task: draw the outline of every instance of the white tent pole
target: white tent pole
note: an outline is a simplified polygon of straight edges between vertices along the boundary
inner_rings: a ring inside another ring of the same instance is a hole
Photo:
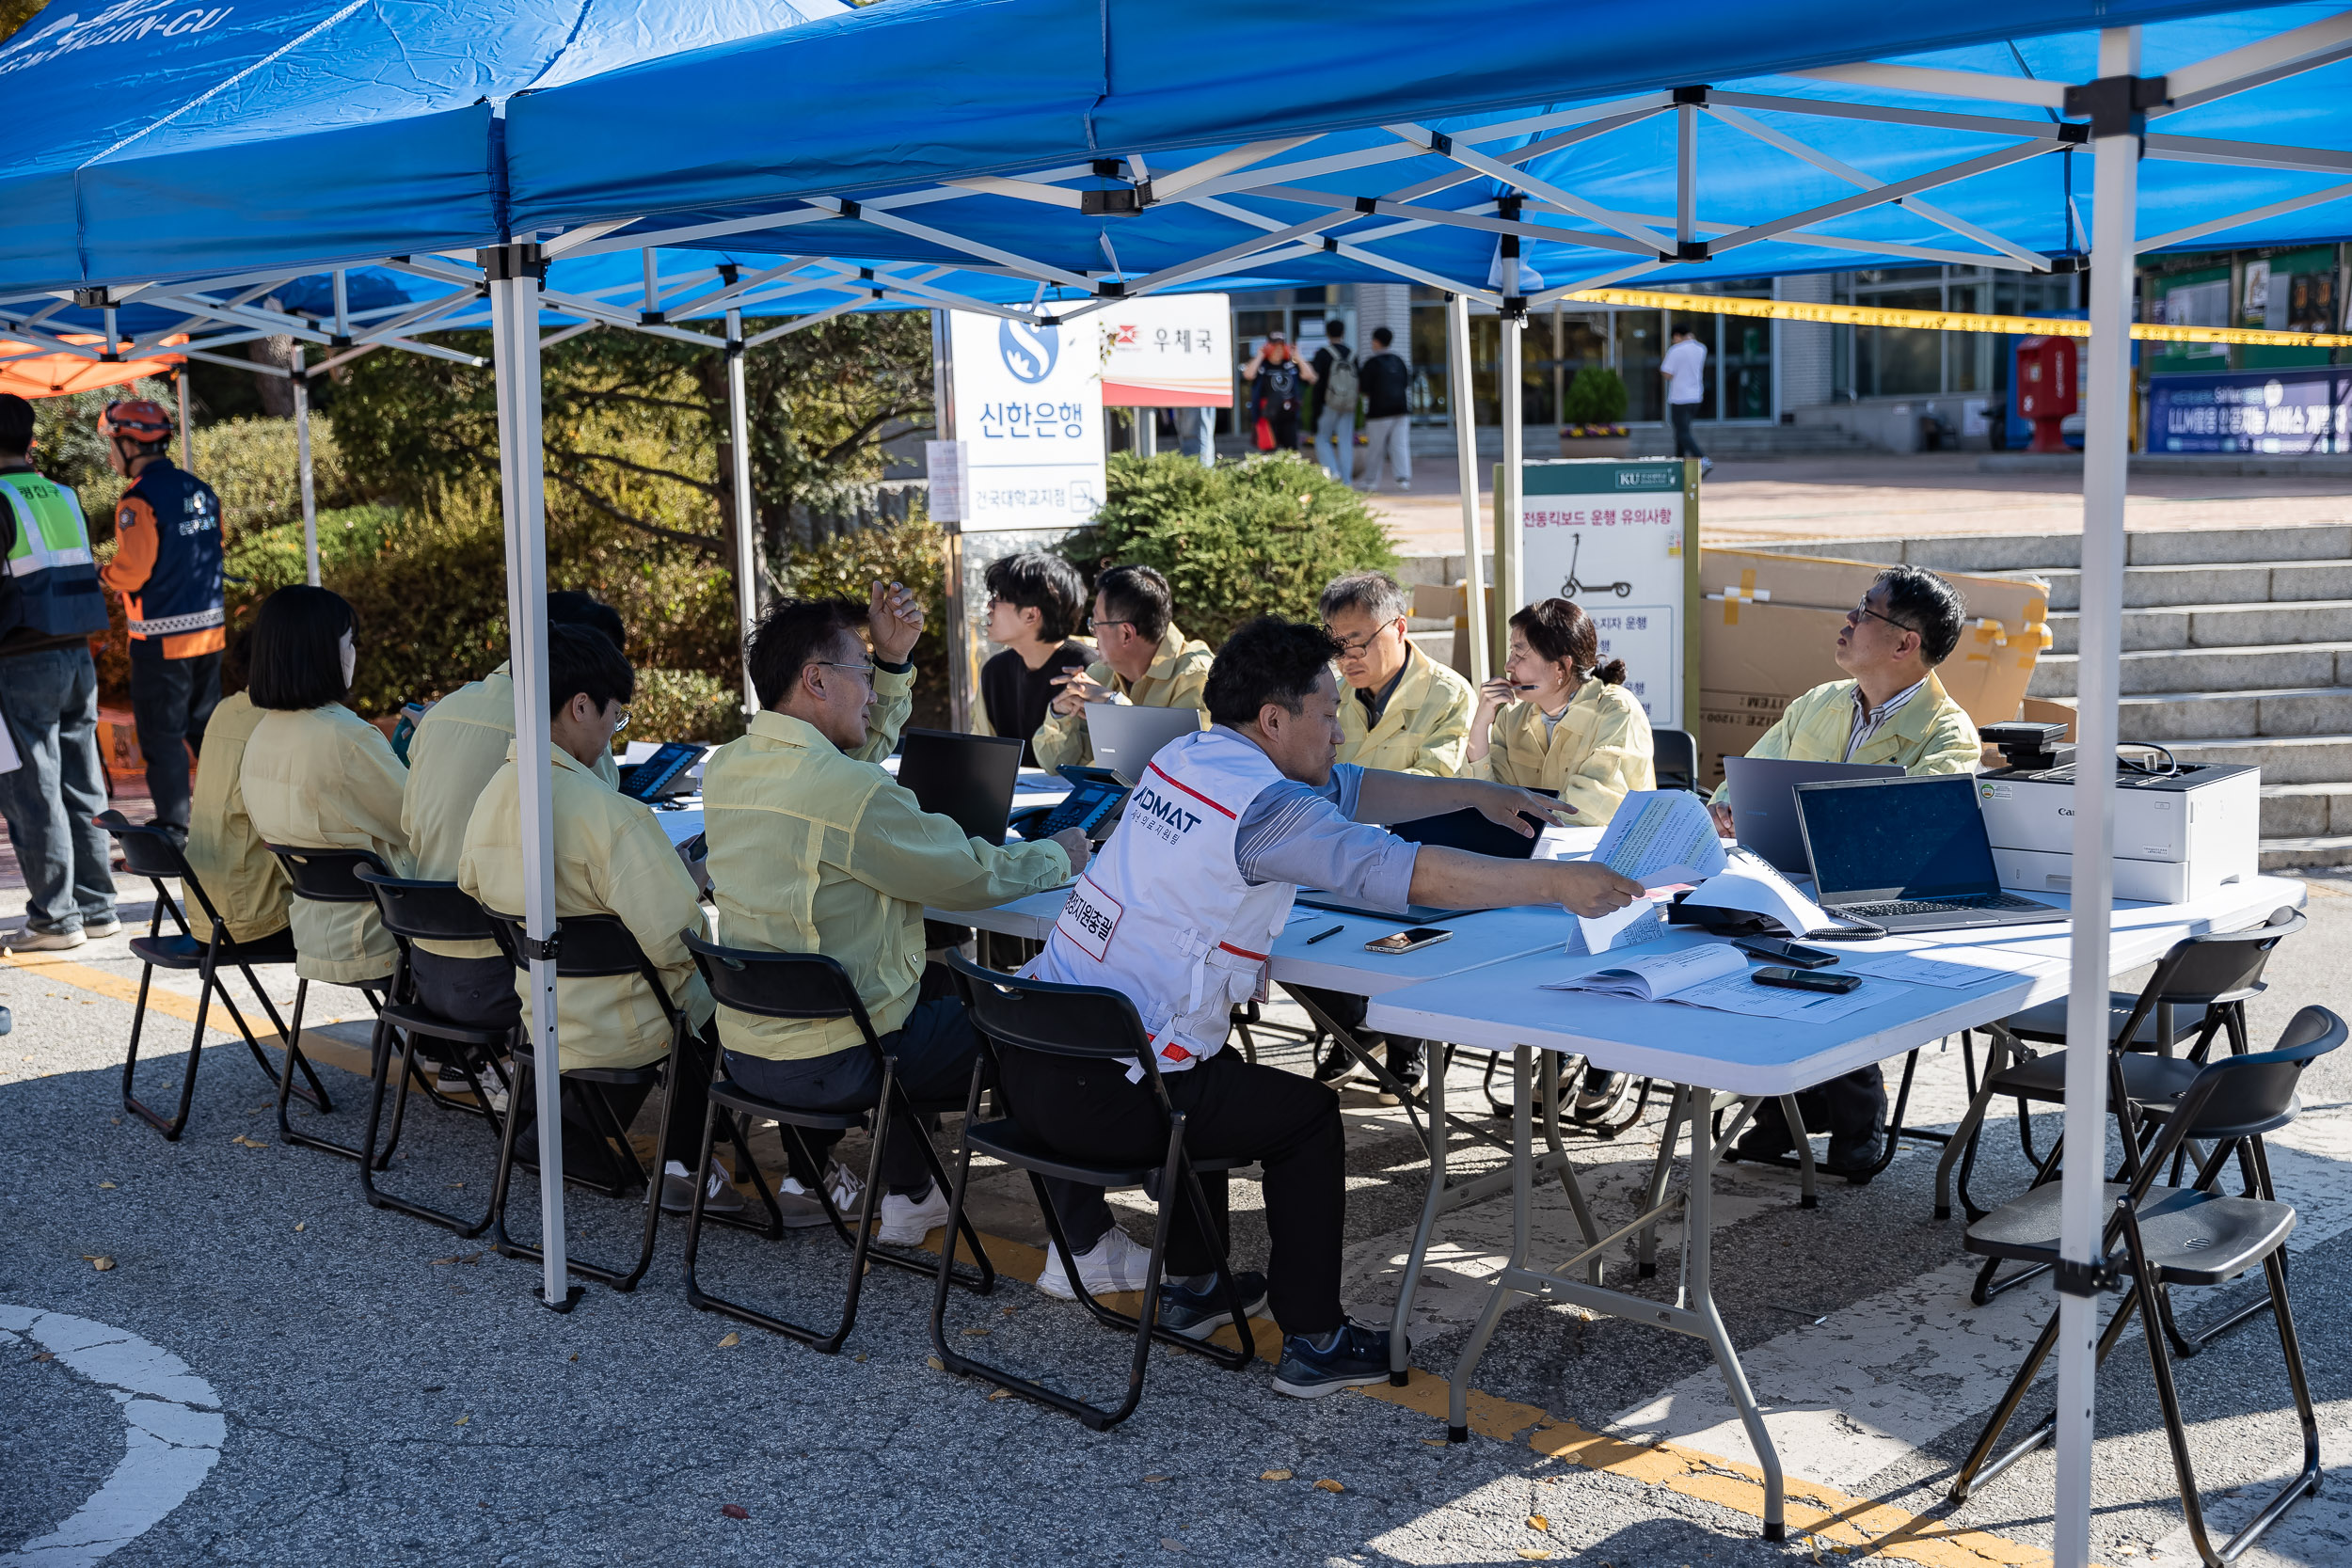
[[[306,582],[316,587],[321,581],[308,391],[305,371],[306,351],[302,343],[294,344],[291,380],[297,447],[298,475],[306,564]]]
[[[548,699],[547,577],[539,345],[539,247],[518,243],[482,253],[491,301],[502,506],[505,523],[511,666],[514,683],[526,930],[530,983],[528,1023],[536,1069],[533,1075],[544,1238],[543,1304],[564,1311],[574,1298],[568,1287],[563,1185],[563,1134],[556,1029],[550,738]]]
[[[2094,203],[2090,299],[2089,391],[2086,430],[2073,856],[2071,966],[2060,1228],[2058,1446],[2054,1556],[2060,1568],[2085,1568],[2089,1561],[2098,1302],[2091,1269],[2101,1264],[2106,1137],[2114,781],[2120,677],[2120,627],[2124,569],[2130,353],[2140,123],[2130,98],[2139,65],[2140,30],[2122,27],[2100,35],[2098,94],[2123,94],[2119,105],[2093,109]]]
[[[1503,287],[1507,304],[1500,318],[1499,399],[1502,426],[1502,467],[1495,493],[1499,615],[1505,621],[1526,603],[1520,499],[1524,453],[1523,360],[1525,312],[1520,293],[1517,237],[1504,237]]]
[[[183,366],[173,373],[174,395],[178,419],[179,463],[183,472],[193,473],[190,432],[191,411],[186,368]]]
[[[1474,685],[1483,684],[1493,666],[1487,642],[1486,584],[1480,518],[1468,296],[1456,293],[1448,294],[1447,310],[1450,401],[1453,406],[1465,546],[1467,593],[1466,614],[1470,670],[1467,673]]]
[[[742,317],[740,309],[732,306],[726,310],[725,325],[734,523],[737,536],[736,576],[738,592],[739,643],[746,646],[759,611],[759,585],[754,515]],[[746,660],[743,677],[743,713],[747,724],[760,709]]]

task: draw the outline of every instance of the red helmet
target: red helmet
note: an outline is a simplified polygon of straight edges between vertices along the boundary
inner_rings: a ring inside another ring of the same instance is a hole
[[[160,442],[169,438],[175,429],[171,417],[159,404],[151,400],[138,399],[109,403],[99,420],[98,433],[104,437],[122,437],[143,443]]]

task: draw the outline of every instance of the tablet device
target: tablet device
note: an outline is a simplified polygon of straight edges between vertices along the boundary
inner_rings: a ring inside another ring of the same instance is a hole
[[[697,742],[673,741],[660,744],[647,760],[624,770],[618,789],[622,795],[649,804],[670,797],[690,792],[692,784],[685,775],[711,748]]]

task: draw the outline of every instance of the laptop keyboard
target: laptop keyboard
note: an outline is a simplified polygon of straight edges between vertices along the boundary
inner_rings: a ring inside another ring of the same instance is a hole
[[[1839,906],[1836,912],[1868,919],[1900,916],[2016,910],[2032,911],[2044,909],[2049,906],[2006,893],[1938,900],[1902,900],[1868,905]]]

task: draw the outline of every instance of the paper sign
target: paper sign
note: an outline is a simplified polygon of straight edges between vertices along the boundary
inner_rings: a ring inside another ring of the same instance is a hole
[[[1115,303],[1085,319],[1101,333],[1102,403],[1107,406],[1229,406],[1234,398],[1229,300],[1223,294],[1157,295]]]
[[[929,513],[933,522],[962,522],[965,514],[964,478],[967,457],[965,443],[954,441],[928,441],[924,443],[929,481]]]
[[[1567,460],[1529,461],[1522,466],[1521,535],[1523,589],[1531,601],[1559,596],[1577,602],[1595,621],[1602,661],[1622,657],[1629,669],[1625,689],[1641,702],[1653,728],[1689,728],[1684,711],[1688,585],[1686,552],[1694,547],[1682,461]]]
[[[962,453],[960,510],[962,531],[1069,529],[1088,524],[1104,498],[1105,473],[1099,332],[1090,319],[1057,326],[953,310],[950,315],[954,427]]]

